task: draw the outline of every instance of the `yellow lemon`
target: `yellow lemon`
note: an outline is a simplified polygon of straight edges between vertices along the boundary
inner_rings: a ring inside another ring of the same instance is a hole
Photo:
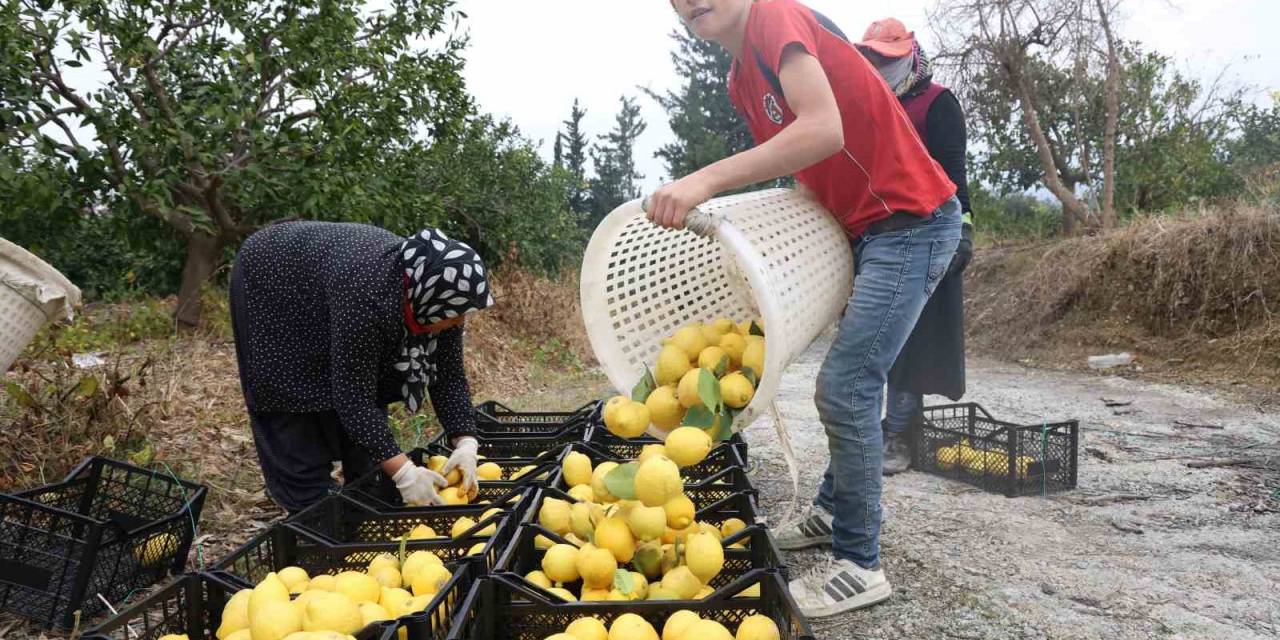
[[[732,367],[741,367],[743,357],[747,344],[746,338],[736,333],[727,333],[721,337],[717,346],[728,356]]]
[[[292,566],[284,568],[277,572],[277,575],[284,584],[291,594],[299,593],[304,590],[296,587],[308,582],[310,578],[305,570],[295,566]]]
[[[289,603],[290,595],[287,588],[275,572],[271,572],[254,587],[248,601],[247,608],[248,617],[251,623],[258,617],[259,613],[268,603],[277,602]]]
[[[343,571],[336,576],[335,591],[348,597],[357,604],[363,602],[378,602],[382,587],[375,578],[365,573],[354,571]]]
[[[742,358],[742,368],[749,368],[759,377],[763,377],[764,373],[765,347],[765,343],[763,339],[752,340],[748,338],[746,347],[744,350]]]
[[[722,317],[716,319],[712,324],[718,334],[723,336],[735,330],[735,323],[731,319]]]
[[[675,384],[688,371],[691,366],[689,358],[684,350],[674,345],[668,345],[663,347],[659,354],[655,367],[654,376],[656,383],[661,386]]]
[[[636,496],[645,506],[663,506],[667,500],[683,491],[683,484],[677,465],[669,459],[662,457],[655,457],[640,465],[634,480]]]
[[[681,467],[686,467],[698,464],[704,460],[712,448],[712,442],[710,436],[702,430],[695,427],[680,427],[671,432],[667,437],[665,446],[668,457],[677,465]]]
[[[538,515],[539,523],[547,529],[561,535],[569,532],[571,528],[571,506],[567,501],[549,497],[544,499]]]
[[[412,585],[412,590],[415,597],[437,594],[452,576],[451,572],[442,565],[433,565],[424,566],[415,576]]]
[[[576,563],[579,549],[570,544],[556,544],[547,550],[540,564],[544,574],[554,582],[567,583],[576,581],[579,577]]]
[[[596,466],[593,471],[591,485],[597,502],[601,503],[610,502],[616,502],[617,498],[610,493],[607,488],[604,481],[605,476],[611,471],[619,465],[615,462],[611,461],[606,461]]]
[[[650,588],[646,600],[652,601],[669,600],[676,600],[680,599],[678,595],[669,589],[664,588],[659,585]]]
[[[614,411],[612,422],[606,420],[606,426],[610,432],[619,437],[628,439],[638,437],[644,434],[650,423],[650,413],[648,407],[642,403],[631,401]]]
[[[406,603],[412,600],[413,595],[403,588],[383,588],[378,604],[384,609],[393,617],[398,617],[403,615]]]
[[[442,564],[441,559],[433,553],[429,551],[422,550],[410,553],[406,558],[401,572],[402,584],[407,586],[411,586],[418,572],[423,568],[430,565]]]
[[[602,410],[602,419],[606,422],[610,420],[613,413],[626,403],[631,401],[630,397],[622,395],[617,395],[610,398],[605,404]]]
[[[745,407],[754,397],[755,389],[744,374],[736,372],[724,377],[720,382],[721,393],[724,403],[732,408],[739,409]]]
[[[571,487],[590,484],[592,472],[592,464],[590,458],[582,453],[575,451],[568,454],[565,458],[562,464],[563,475],[567,484]]]
[[[252,640],[251,632],[249,628],[245,628],[231,633],[224,637],[219,637],[219,640]],[[185,638],[185,636],[179,636],[179,638]]]
[[[677,390],[677,398],[682,407],[688,409],[704,403],[699,394],[698,386],[701,368],[694,368],[685,374],[680,381]]]
[[[705,336],[698,325],[690,325],[677,330],[670,339],[670,343],[683,351],[687,360],[692,361],[696,359],[701,352],[707,345],[707,341]]]
[[[691,500],[683,492],[668,499],[663,506],[667,520],[667,526],[673,529],[680,530],[687,528],[694,520],[696,509]]]
[[[625,520],[618,516],[607,518],[597,525],[594,535],[594,541],[596,545],[611,552],[619,563],[625,564],[631,560],[635,552],[635,538]]]
[[[540,534],[535,537],[534,545],[536,550],[544,550],[548,549],[555,544],[551,539],[543,535]]]
[[[677,427],[684,418],[686,410],[677,397],[677,391],[673,384],[656,388],[645,401],[645,405],[649,410],[651,423],[665,432]]]
[[[459,491],[458,487],[450,486],[440,491],[439,496],[446,505],[463,505],[468,504],[470,499],[468,495]]]
[[[230,634],[249,628],[248,603],[253,589],[242,589],[234,594],[227,602],[224,607],[220,625],[215,635],[220,640],[225,640]]]
[[[282,601],[274,600],[266,603],[250,614],[250,635],[255,640],[281,640],[290,634],[302,630],[300,613],[287,599]]]
[[[388,553],[380,553],[373,558],[369,563],[367,568],[368,572],[372,573],[376,570],[385,567],[393,568],[399,571],[400,567],[400,563],[395,556]]]
[[[689,610],[679,610],[668,617],[663,629],[662,636],[662,640],[685,640],[686,637],[685,632],[692,623],[702,619],[697,614]]]
[[[464,516],[457,518],[451,528],[451,538],[455,539],[460,537],[476,524],[475,520],[469,517]]]
[[[686,564],[700,582],[705,584],[710,582],[715,576],[719,574],[724,564],[724,551],[720,540],[710,533],[698,533],[687,537],[685,552]]]
[[[390,566],[382,566],[368,571],[368,574],[374,578],[379,584],[382,587],[398,588],[402,586],[402,577],[398,569]]]
[[[548,590],[549,592],[559,597],[563,600],[569,602],[574,602],[578,599],[570,592],[564,588],[554,587]]]
[[[496,481],[502,479],[502,469],[497,463],[487,462],[477,466],[476,473],[478,479],[482,481]]]
[[[718,346],[707,346],[700,354],[698,358],[698,367],[715,372],[723,361],[727,367],[729,360],[727,353]]]
[[[151,567],[171,559],[177,553],[179,544],[177,537],[173,534],[165,532],[152,535],[141,544],[134,548],[134,554],[137,561],[144,567]]]
[[[736,517],[725,520],[720,527],[720,531],[723,538],[727,538],[746,528],[746,523],[742,520]]]
[[[666,514],[663,507],[649,507],[642,506],[631,509],[627,520],[632,532],[637,539],[646,541],[657,539],[664,533],[666,526]]]
[[[753,614],[744,619],[738,626],[735,640],[780,640],[780,631],[776,623],[769,617],[758,614]]]
[[[589,483],[587,484],[582,484],[571,487],[566,493],[580,503],[594,503],[595,499],[595,494]]]
[[[647,444],[643,446],[639,455],[635,461],[639,463],[645,463],[649,458],[666,456],[666,450],[664,444],[654,443],[652,444]]]
[[[736,594],[732,597],[739,598],[752,597],[756,598],[760,597],[761,591],[760,583],[758,582]]]
[[[613,554],[607,549],[597,548],[580,550],[576,562],[576,568],[583,582],[584,588],[601,589],[608,589],[613,583],[614,575],[618,568],[618,563]]]
[[[343,594],[330,592],[321,592],[306,603],[301,620],[303,631],[335,631],[346,634],[350,634],[360,630],[364,625],[359,605]]]
[[[333,591],[336,586],[336,578],[332,575],[319,575],[313,577],[309,582],[308,587],[308,591]]]
[[[594,617],[584,617],[576,620],[569,624],[565,629],[565,633],[577,640],[608,640],[608,631],[604,624],[598,619]]]
[[[687,566],[682,565],[674,568],[663,576],[661,583],[662,587],[669,590],[678,595],[679,598],[684,600],[693,599],[703,586],[697,577]]]
[[[448,459],[446,456],[438,455],[433,455],[428,458],[427,463],[427,469],[440,473],[445,465],[447,464]]]
[[[431,539],[436,538],[437,536],[436,532],[429,526],[425,524],[417,524],[408,534],[408,540]]]
[[[625,613],[614,620],[609,629],[608,640],[659,640],[657,633],[651,624],[639,615],[632,613]]]
[[[525,575],[526,580],[545,589],[549,589],[554,585],[545,573],[539,570],[534,570]]]
[[[723,625],[713,620],[702,619],[692,623],[686,631],[687,637],[699,640],[734,640],[734,636]]]
[[[392,619],[388,611],[379,604],[366,602],[359,605],[359,609],[362,619],[362,627],[367,626],[376,622],[383,621]]]

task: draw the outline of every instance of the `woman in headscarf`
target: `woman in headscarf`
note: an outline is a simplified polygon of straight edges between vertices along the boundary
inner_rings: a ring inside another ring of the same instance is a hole
[[[428,393],[440,421],[454,448],[443,474],[460,469],[464,491],[475,491],[477,447],[469,386],[463,366],[463,317],[493,304],[485,267],[473,248],[428,228],[406,239],[376,227],[360,224],[297,221],[268,226],[249,237],[240,250],[231,275],[230,302],[241,382],[260,463],[270,497],[292,514],[333,492],[332,464],[340,460],[346,480],[354,479],[377,467],[392,479],[405,504],[440,504],[437,488],[446,484],[442,475],[412,463],[400,449],[388,424],[388,405],[402,400],[410,412],[417,412]]]
[[[923,394],[936,394],[959,400],[965,393],[964,319],[962,275],[972,256],[972,214],[967,190],[966,157],[967,135],[963,110],[954,94],[945,87],[934,82],[931,64],[915,37],[899,20],[890,18],[872,23],[857,47],[877,69],[899,99],[929,153],[941,166],[955,186],[963,214],[962,238],[948,271],[925,306],[912,332],[889,374],[886,408],[883,473],[890,475],[906,470],[910,463],[907,433],[913,423],[922,419]]]

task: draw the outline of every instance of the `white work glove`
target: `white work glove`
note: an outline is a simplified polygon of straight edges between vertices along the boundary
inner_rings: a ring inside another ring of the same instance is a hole
[[[459,490],[466,495],[474,497],[478,491],[477,469],[478,459],[478,442],[473,436],[463,436],[454,443],[454,451],[440,472],[446,477],[456,468],[461,472],[461,480],[459,484]]]
[[[442,486],[446,483],[444,477],[434,471],[418,466],[411,462],[407,462],[391,477],[400,494],[405,505],[412,506],[437,505],[443,504],[443,500],[437,494],[437,485]]]

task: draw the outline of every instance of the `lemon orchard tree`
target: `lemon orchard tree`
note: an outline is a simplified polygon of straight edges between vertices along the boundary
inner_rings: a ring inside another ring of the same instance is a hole
[[[108,210],[160,220],[182,238],[187,248],[179,292],[178,320],[188,326],[199,320],[199,287],[214,271],[227,248],[269,220],[292,216],[313,217],[342,205],[356,219],[441,209],[422,189],[403,152],[455,135],[473,109],[461,77],[463,38],[456,36],[458,15],[450,0],[393,0],[384,10],[372,11],[358,0],[324,2],[249,0],[4,0],[0,5],[0,151],[29,165],[52,161],[66,168],[65,191],[81,195],[89,216]],[[14,171],[0,170],[0,182],[17,180]]]

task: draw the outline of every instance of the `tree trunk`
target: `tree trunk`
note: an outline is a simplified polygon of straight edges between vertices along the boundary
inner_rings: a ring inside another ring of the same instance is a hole
[[[200,294],[202,286],[213,274],[222,255],[223,243],[221,238],[196,231],[189,235],[187,241],[187,254],[184,264],[178,298],[176,317],[179,329],[184,330],[194,329],[198,325],[201,313],[201,301]]]
[[[1077,222],[1083,222],[1087,216],[1087,208],[1061,180],[1059,168],[1056,163],[1047,137],[1039,121],[1034,99],[1026,80],[1019,74],[1015,72],[1013,79],[1018,91],[1020,108],[1024,122],[1033,141],[1044,173],[1043,180],[1046,186],[1063,205],[1063,231],[1065,235],[1074,235],[1077,230]]]
[[[1119,103],[1119,65],[1117,49],[1109,18],[1109,10],[1101,0],[1095,0],[1096,6],[1107,43],[1107,59],[1105,89],[1106,116],[1103,143],[1103,173],[1104,179],[1101,212],[1101,221],[1104,228],[1112,228],[1118,225],[1118,218],[1115,211],[1114,201],[1115,185],[1115,145],[1118,125]]]

